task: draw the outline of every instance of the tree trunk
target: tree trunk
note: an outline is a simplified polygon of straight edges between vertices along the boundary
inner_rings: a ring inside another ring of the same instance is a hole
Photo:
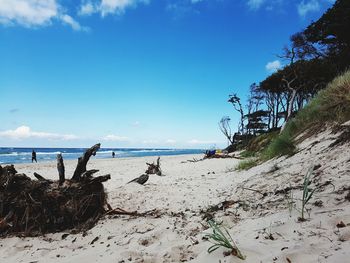
[[[286,122],[289,121],[290,118],[293,112],[294,104],[295,98],[297,94],[297,90],[296,89],[292,89],[292,93],[288,104],[289,104],[287,113]]]

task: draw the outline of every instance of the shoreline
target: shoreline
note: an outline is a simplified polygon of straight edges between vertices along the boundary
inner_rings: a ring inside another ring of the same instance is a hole
[[[137,150],[125,151],[119,151],[115,149],[116,155],[115,159],[126,158],[151,157],[174,156],[183,155],[200,154],[204,154],[204,150],[198,149],[168,149],[170,150],[162,149],[150,149],[146,150],[146,149],[141,148]],[[3,154],[2,155],[0,151],[0,165],[18,164],[27,164],[31,163],[31,151],[29,152],[13,153]],[[54,161],[56,161],[56,156],[60,151],[56,151],[54,152],[37,152],[37,158],[38,162],[43,163]],[[61,152],[63,156],[64,161],[76,160],[83,155],[84,151],[82,150],[78,152]],[[113,150],[102,149],[98,151],[96,156],[93,157],[93,159],[107,159],[112,158],[112,154]]]

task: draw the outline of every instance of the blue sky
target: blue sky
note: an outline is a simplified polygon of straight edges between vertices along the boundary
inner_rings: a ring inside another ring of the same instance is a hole
[[[147,147],[204,148],[212,146],[223,147],[227,143],[218,128],[218,121],[225,115],[232,117],[232,126],[236,130],[238,115],[227,102],[228,94],[237,93],[245,100],[251,83],[260,81],[283,63],[276,56],[288,42],[290,35],[301,30],[313,20],[317,20],[333,1],[327,0],[107,0],[84,1],[53,0],[0,0],[0,146],[45,147],[85,147],[100,141],[104,147]]]

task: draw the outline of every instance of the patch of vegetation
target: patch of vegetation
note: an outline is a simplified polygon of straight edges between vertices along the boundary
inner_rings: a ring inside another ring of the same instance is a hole
[[[254,153],[260,152],[270,144],[272,140],[276,138],[278,136],[279,132],[280,131],[273,131],[263,134],[260,135],[250,140],[246,148],[246,151]]]
[[[244,151],[240,153],[240,157],[247,158],[251,157],[255,157],[257,153],[253,151],[245,150]]]
[[[267,160],[271,159],[275,157],[279,157],[285,155],[292,156],[295,152],[296,147],[293,140],[293,139],[291,135],[287,133],[282,133],[281,135],[274,139],[266,149],[262,152],[261,159],[263,160]]]
[[[331,123],[342,123],[350,120],[350,70],[339,76],[329,83],[326,89],[320,91],[316,97],[309,102],[309,104],[299,111],[295,118],[291,119],[286,125],[284,129],[280,135],[271,141],[267,148],[263,151],[262,160],[266,160],[284,155],[292,155],[295,151],[295,144],[294,140],[298,135],[307,130],[310,130],[309,135],[318,131],[321,127]],[[318,129],[311,129],[316,127]]]
[[[240,162],[239,163],[236,168],[236,170],[240,171],[244,170],[248,170],[253,167],[258,165],[258,159],[247,159],[249,160],[244,160]]]
[[[314,126],[324,125],[328,123],[342,123],[350,120],[350,70],[337,77],[331,82],[328,85],[326,89],[320,91],[316,97],[310,101],[310,103],[298,112],[297,116],[288,123],[287,123],[283,133],[287,133],[295,136]]]
[[[220,225],[213,220],[209,220],[208,223],[209,226],[212,230],[214,232],[205,236],[213,245],[212,246],[208,248],[208,253],[210,253],[216,250],[221,247],[226,248],[230,250],[229,254],[233,255],[243,260],[246,258],[241,252],[234,241],[229,233],[224,227],[220,227]]]

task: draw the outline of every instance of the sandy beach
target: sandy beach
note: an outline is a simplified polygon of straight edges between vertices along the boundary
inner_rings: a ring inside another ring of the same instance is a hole
[[[223,255],[225,250],[221,248],[210,254],[206,251],[211,244],[203,238],[205,234],[211,232],[204,218],[210,207],[216,206],[216,211],[211,214],[226,227],[246,258],[246,262],[347,262],[350,255],[350,206],[345,197],[349,190],[348,179],[350,168],[350,151],[347,144],[332,148],[328,146],[337,138],[328,131],[325,131],[299,144],[299,152],[290,158],[284,157],[270,161],[246,171],[240,172],[233,170],[240,160],[234,159],[211,159],[195,162],[188,160],[201,159],[202,155],[185,155],[161,157],[161,165],[164,176],[151,175],[147,183],[143,186],[135,183],[126,183],[145,172],[147,162],[155,162],[155,157],[91,160],[88,168],[100,169],[99,174],[111,173],[111,179],[105,183],[109,204],[114,208],[121,208],[127,211],[147,212],[155,209],[159,212],[157,217],[107,216],[98,222],[96,226],[85,233],[73,234],[67,232],[48,234],[42,237],[28,238],[11,237],[0,240],[0,252],[4,262],[190,262],[242,262],[237,257]],[[303,177],[311,164],[319,166],[311,183],[319,186],[309,206],[309,215],[307,221],[298,223],[299,212],[295,209],[289,210],[286,196],[283,189],[292,187],[296,205],[298,208]],[[56,163],[50,162],[35,164],[21,164],[16,166],[17,170],[31,176],[35,171],[52,179],[57,179]],[[67,174],[72,174],[77,161],[65,161]],[[337,224],[342,221],[346,226],[338,229]]]

